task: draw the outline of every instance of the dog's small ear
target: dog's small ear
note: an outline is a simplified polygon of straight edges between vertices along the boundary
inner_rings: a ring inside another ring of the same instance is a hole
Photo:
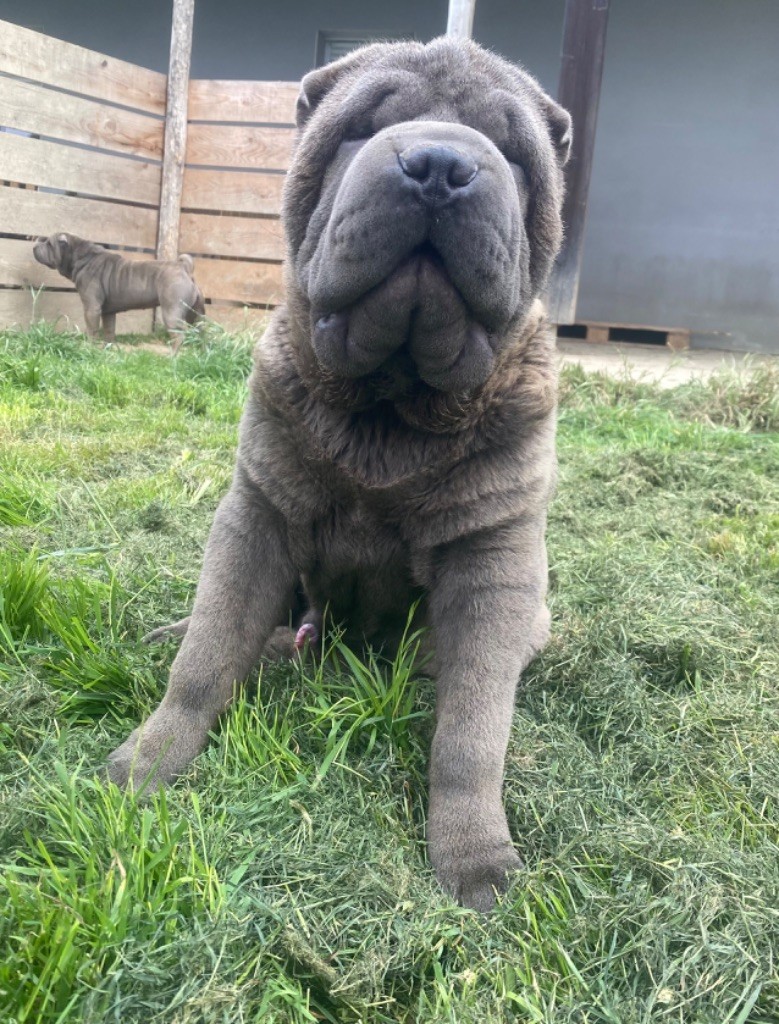
[[[369,46],[360,48],[339,59],[309,72],[303,77],[296,105],[296,123],[298,128],[302,128],[306,123],[321,101],[345,74],[361,64],[366,51],[373,48]]]
[[[568,111],[547,96],[544,105],[544,114],[559,165],[564,167],[569,159],[572,141],[572,120]]]
[[[333,64],[318,68],[308,73],[303,77],[296,104],[296,123],[298,128],[302,128],[308,120],[322,99],[330,90],[339,76],[338,71],[339,60]]]

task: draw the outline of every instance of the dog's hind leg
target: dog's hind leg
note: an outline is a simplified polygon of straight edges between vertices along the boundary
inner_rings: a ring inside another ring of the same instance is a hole
[[[198,290],[192,305],[187,308],[186,319],[189,324],[196,323],[205,316],[205,303],[202,293]]]
[[[296,654],[295,641],[295,631],[289,626],[278,626],[271,634],[262,652],[262,662],[278,662],[291,661]]]
[[[142,642],[148,644],[160,642],[170,637],[181,637],[185,635],[189,627],[191,619],[191,615],[178,621],[155,629],[143,636]]]
[[[270,636],[263,651],[262,657],[264,661],[288,661],[303,657],[306,651],[310,651],[316,660],[321,656],[323,643],[323,616],[318,611],[310,609],[305,613],[298,629],[287,626],[279,626]]]
[[[304,646],[304,641],[309,641],[312,645],[319,639],[317,634],[312,636],[306,629],[306,623],[297,631],[288,626],[279,626],[272,632],[265,645],[262,652],[262,661],[275,661],[292,660],[295,656]],[[143,636],[142,642],[146,644],[153,644],[162,642],[170,638],[183,637],[189,628],[191,615],[180,620],[155,629]]]

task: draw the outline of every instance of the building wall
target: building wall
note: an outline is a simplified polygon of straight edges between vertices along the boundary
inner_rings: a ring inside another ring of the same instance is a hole
[[[774,0],[612,0],[577,319],[693,329],[693,344],[779,352],[779,2]],[[196,0],[192,75],[204,78],[297,79],[312,66],[318,29],[364,30],[380,36],[411,35],[424,41],[445,30],[447,0],[397,0],[392,4],[350,0]],[[0,17],[162,71],[166,70],[171,4],[159,0],[106,3],[102,0],[0,0]],[[474,30],[477,40],[524,64],[552,92],[556,91],[564,0],[478,0]]]
[[[251,0],[225,0],[219,3],[196,0],[195,32],[197,41],[193,53],[194,74],[200,77],[266,78],[283,80],[298,79],[314,65],[317,30],[364,31],[388,38],[410,36],[425,40],[446,31],[447,0],[395,0],[391,3],[360,0],[275,0],[258,3]],[[240,24],[244,40],[236,47],[235,25]],[[223,56],[234,52],[228,66]]]
[[[579,318],[694,328],[694,344],[779,352],[779,4],[772,0],[741,0],[730,2],[658,0],[612,0],[578,311]]]
[[[394,0],[393,4],[355,0],[196,0],[191,73],[195,78],[289,80],[299,79],[314,63],[317,30],[366,31],[380,37],[410,36],[425,41],[446,31],[448,0]],[[163,72],[167,71],[172,0],[121,0],[107,6],[103,0],[0,0],[0,18]],[[474,34],[484,44],[520,60],[552,90],[556,85],[564,0],[478,0]]]

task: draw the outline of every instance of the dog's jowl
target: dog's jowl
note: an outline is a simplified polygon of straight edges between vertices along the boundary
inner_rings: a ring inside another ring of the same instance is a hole
[[[316,635],[324,606],[354,641],[393,642],[416,599],[434,649],[437,702],[429,775],[428,854],[443,887],[467,906],[487,910],[520,862],[510,837],[501,790],[515,691],[521,672],[547,639],[545,521],[554,481],[556,380],[553,339],[539,301],[561,240],[562,169],[570,143],[570,118],[525,72],[473,44],[441,39],[429,43],[376,44],[305,76],[298,103],[298,139],[283,198],[287,249],[285,298],[257,347],[232,486],[218,509],[209,539],[191,620],[174,628],[184,636],[161,707],[111,756],[110,773],[117,782],[174,779],[201,749],[220,712],[271,641],[275,649],[301,586],[308,602],[307,635]]]

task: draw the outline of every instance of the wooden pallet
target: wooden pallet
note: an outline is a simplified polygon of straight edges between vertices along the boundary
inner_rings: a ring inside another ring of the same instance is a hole
[[[565,339],[579,339],[598,344],[613,342],[628,344],[644,344],[663,345],[674,351],[683,351],[690,347],[690,330],[678,328],[661,328],[642,325],[586,322],[578,322],[571,325],[557,325],[557,337]]]

